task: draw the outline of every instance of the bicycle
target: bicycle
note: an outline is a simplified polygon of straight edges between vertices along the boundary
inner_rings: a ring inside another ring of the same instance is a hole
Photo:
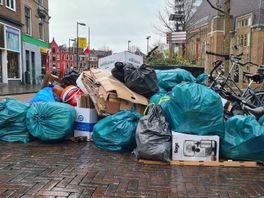
[[[257,66],[258,68],[258,65],[251,62],[241,63],[240,62],[242,54],[236,56],[234,55],[224,55],[211,52],[205,52],[209,55],[219,56],[231,61],[232,65],[227,77],[224,76],[224,66],[223,61],[219,60],[214,63],[215,64],[213,69],[210,73],[209,78],[209,80],[212,80],[212,84],[210,86],[211,88],[215,86],[217,85],[215,84],[220,84],[220,86],[225,88],[227,87],[229,91],[238,96],[241,97],[251,103],[255,106],[257,107],[264,106],[264,90],[254,89],[250,88],[255,81],[259,81],[263,82],[264,74],[264,69],[258,69],[258,73],[254,74],[250,73],[245,73],[244,77],[245,76],[251,79],[251,80],[248,85],[244,91],[237,85],[236,80],[231,77],[234,70],[240,66],[244,67],[250,65]],[[234,78],[236,77],[235,76],[240,74],[234,74]],[[236,89],[237,91],[233,90]]]
[[[253,78],[244,92],[239,88],[235,82],[235,80],[231,78],[232,70],[238,65],[244,66],[250,64],[248,63],[243,64],[239,62],[241,59],[242,54],[237,56],[233,55],[224,55],[210,52],[206,52],[207,54],[212,55],[219,56],[231,61],[232,65],[226,78],[224,75],[223,67],[224,69],[223,61],[219,60],[214,63],[214,67],[209,76],[209,80],[213,82],[211,84],[209,87],[218,93],[223,98],[231,102],[232,108],[228,111],[225,112],[225,117],[226,119],[232,116],[240,114],[245,115],[243,114],[254,115],[258,120],[264,113],[264,109],[262,105],[256,106],[256,101],[264,102],[264,91],[260,91],[257,93],[253,91],[250,87],[253,82]],[[233,88],[229,83],[231,83],[238,89],[239,93],[235,92]]]

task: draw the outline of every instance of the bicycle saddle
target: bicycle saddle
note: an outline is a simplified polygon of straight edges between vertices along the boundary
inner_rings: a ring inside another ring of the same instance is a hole
[[[247,106],[245,106],[244,109],[248,111],[250,113],[255,116],[257,120],[264,115],[264,108],[263,107],[251,108]]]
[[[251,73],[246,73],[245,76],[246,77],[253,80],[253,81],[257,82],[261,82],[263,77],[263,76],[258,73],[253,73],[255,74]]]

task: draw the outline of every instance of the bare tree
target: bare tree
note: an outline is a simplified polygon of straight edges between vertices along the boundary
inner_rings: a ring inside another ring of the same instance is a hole
[[[178,10],[177,5],[176,7],[177,0],[166,0],[166,4],[164,8],[158,12],[158,18],[161,24],[160,26],[154,26],[157,32],[158,33],[163,35],[167,32],[175,32],[179,30],[179,26],[180,28],[181,26],[183,31],[186,30],[187,25],[191,18],[194,12],[194,4],[197,0],[190,0],[184,1],[184,9],[182,10]],[[181,18],[177,18],[180,20],[170,20],[171,15],[178,15],[180,14],[183,16]]]

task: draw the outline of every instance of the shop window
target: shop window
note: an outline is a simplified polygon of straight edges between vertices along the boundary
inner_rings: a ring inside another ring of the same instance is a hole
[[[29,35],[31,35],[31,9],[29,7],[25,7],[25,33]]]
[[[13,51],[19,52],[20,51],[19,36],[19,31],[15,29],[8,27],[6,29],[6,35],[7,49]]]
[[[46,72],[46,54],[42,54],[41,52],[41,73],[43,76]]]
[[[5,6],[10,9],[14,11],[16,11],[16,0],[6,0],[5,2]]]
[[[19,70],[19,53],[8,51],[7,55],[8,65],[8,78],[15,79],[20,77]]]
[[[26,71],[29,72],[30,72],[30,53],[27,49],[26,51]]]

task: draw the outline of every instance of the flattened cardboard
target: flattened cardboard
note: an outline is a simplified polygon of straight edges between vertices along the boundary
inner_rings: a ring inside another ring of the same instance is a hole
[[[89,94],[91,98],[95,105],[95,107],[99,115],[107,115],[116,113],[122,110],[129,110],[134,109],[143,115],[145,109],[148,104],[148,99],[134,92],[129,89],[122,83],[113,77],[110,72],[104,70],[98,69],[92,69],[83,73],[84,78],[83,83],[88,90],[89,90]]]

